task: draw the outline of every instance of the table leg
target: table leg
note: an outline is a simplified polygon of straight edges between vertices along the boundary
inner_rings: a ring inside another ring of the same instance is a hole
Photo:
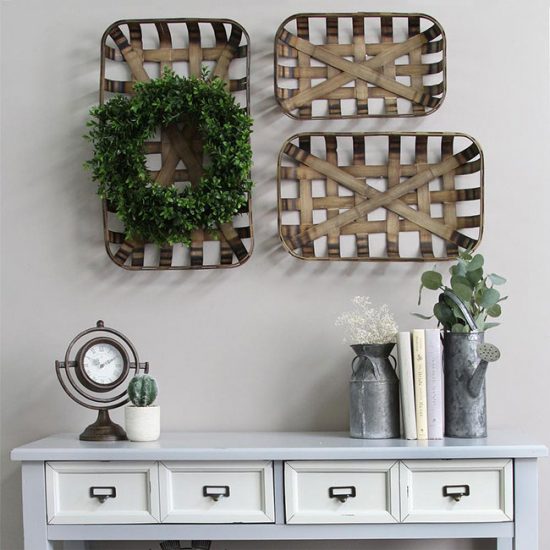
[[[22,467],[22,486],[23,508],[24,540],[24,550],[54,550],[54,546],[53,542],[48,540],[47,535],[47,519],[45,485],[45,467],[43,462],[23,462]]]
[[[498,540],[497,538],[496,550],[513,550],[513,539],[511,538],[499,538]]]
[[[525,459],[515,459],[514,476],[514,487],[515,505],[514,509],[515,517],[515,532],[513,550],[538,550],[538,480],[537,463],[536,459],[527,458]]]

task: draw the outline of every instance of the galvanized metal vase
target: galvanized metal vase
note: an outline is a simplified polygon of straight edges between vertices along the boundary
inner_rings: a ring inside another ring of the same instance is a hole
[[[396,361],[390,354],[395,344],[360,344],[351,346],[357,355],[352,362],[352,368],[353,374],[350,383],[350,432],[352,437],[356,438],[375,439],[396,438],[400,437],[399,383],[395,370],[390,362],[390,358]]]
[[[487,423],[486,400],[485,378],[487,363],[480,361],[478,354],[478,346],[484,342],[484,332],[461,333],[445,332],[443,338],[445,385],[445,433],[446,437],[471,438],[483,438],[487,436]]]

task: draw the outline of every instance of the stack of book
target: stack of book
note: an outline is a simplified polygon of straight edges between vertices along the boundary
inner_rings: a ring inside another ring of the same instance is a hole
[[[430,439],[442,439],[444,431],[444,395],[443,362],[440,329],[416,329],[411,332],[399,332],[397,338],[397,347],[400,387],[403,436],[407,439],[425,440]]]

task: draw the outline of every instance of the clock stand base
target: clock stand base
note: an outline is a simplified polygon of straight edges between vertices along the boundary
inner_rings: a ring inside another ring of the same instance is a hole
[[[85,441],[115,441],[126,440],[128,439],[126,433],[122,427],[111,420],[107,410],[98,410],[98,416],[95,422],[91,424],[80,434],[79,439]]]

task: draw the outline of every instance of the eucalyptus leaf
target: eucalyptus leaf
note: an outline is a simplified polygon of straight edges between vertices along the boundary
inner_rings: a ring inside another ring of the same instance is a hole
[[[480,268],[479,269],[472,271],[468,271],[466,274],[466,278],[474,285],[476,285],[483,277],[483,270],[484,269]]]
[[[491,280],[494,285],[502,285],[506,283],[507,281],[505,278],[493,273],[489,275],[489,279]]]
[[[423,286],[431,290],[435,290],[439,289],[442,285],[443,281],[442,280],[442,275],[438,272],[433,270],[422,273],[421,280]]]
[[[481,293],[477,301],[480,306],[486,309],[488,309],[495,305],[499,301],[500,297],[500,293],[496,289],[492,288],[485,288]]]
[[[502,310],[500,305],[497,303],[487,309],[487,314],[492,317],[498,317],[502,314]]]
[[[451,287],[455,294],[463,301],[467,302],[471,299],[473,292],[473,284],[465,277],[456,275],[451,278]]]
[[[412,313],[412,315],[418,318],[425,320],[429,320],[433,319],[434,316],[432,315],[430,316],[418,313]]]
[[[484,329],[485,330],[499,326],[500,326],[501,323],[495,322],[489,322],[491,323],[486,323]]]
[[[466,318],[465,320],[464,315],[460,309],[458,305],[449,298],[443,296],[443,300],[452,311],[454,316],[456,320],[462,320],[465,324],[466,322]]]
[[[438,320],[443,326],[447,328],[451,326],[455,320],[452,310],[443,302],[439,302],[434,305],[433,310],[434,314]]]
[[[483,267],[484,263],[484,257],[480,254],[476,254],[471,260],[468,264],[467,266],[467,270],[470,271],[475,271]]]
[[[457,275],[466,276],[467,274],[467,269],[465,261],[459,260],[456,265],[452,266],[451,265],[450,271],[451,275]]]

